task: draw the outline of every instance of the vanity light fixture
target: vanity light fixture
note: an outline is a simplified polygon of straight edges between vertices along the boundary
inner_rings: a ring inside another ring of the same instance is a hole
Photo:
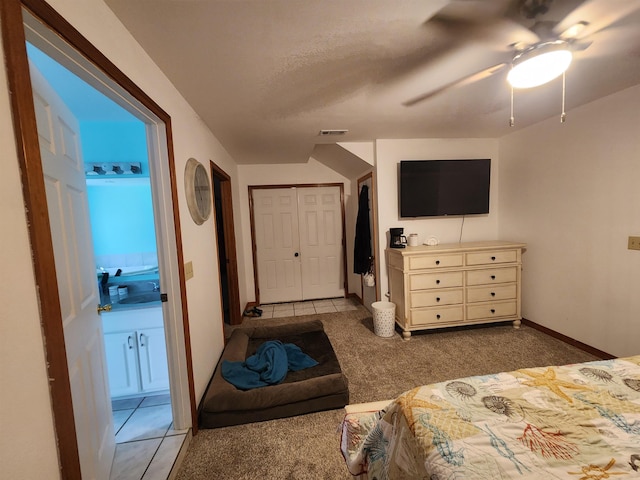
[[[91,163],[86,165],[85,172],[86,176],[103,175],[111,176],[116,175],[121,175],[125,176],[130,175],[138,175],[142,174],[141,163],[139,162],[111,162],[109,163]]]

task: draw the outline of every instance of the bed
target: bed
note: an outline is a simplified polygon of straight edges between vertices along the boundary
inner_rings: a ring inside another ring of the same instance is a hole
[[[282,383],[249,390],[240,390],[223,378],[221,368],[217,368],[204,396],[199,414],[201,428],[215,428],[282,418],[324,410],[343,408],[349,401],[348,380],[342,372],[337,358],[320,319],[281,325],[239,328],[233,331],[223,351],[219,366],[224,360],[235,361],[243,361],[256,352],[260,345],[269,340],[279,340],[283,343],[293,343],[319,363],[316,366],[295,372],[289,372]]]
[[[608,478],[640,478],[640,356],[570,365],[524,369],[492,375],[463,378],[419,387],[404,393],[380,410],[363,408],[347,410],[342,426],[341,449],[350,473],[355,477],[374,479],[551,479],[598,480]]]

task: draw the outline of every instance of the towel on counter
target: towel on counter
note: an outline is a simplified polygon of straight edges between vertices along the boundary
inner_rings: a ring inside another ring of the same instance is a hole
[[[296,371],[315,366],[319,363],[303,352],[297,345],[290,343],[284,344],[278,340],[270,340],[261,344],[255,354],[249,357],[244,361],[234,361],[223,360],[221,374],[225,380],[242,390],[248,390],[254,388],[281,383],[284,379],[288,371]]]

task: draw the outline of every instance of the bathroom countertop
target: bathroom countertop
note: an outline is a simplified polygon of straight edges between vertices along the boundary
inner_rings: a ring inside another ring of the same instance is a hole
[[[160,306],[162,302],[159,299],[155,301],[149,301],[141,303],[121,303],[122,300],[129,298],[133,298],[139,295],[144,295],[144,293],[130,294],[125,297],[114,296],[115,297],[102,293],[101,296],[101,305],[111,304],[112,308],[112,311],[129,310],[134,310]],[[152,293],[151,291],[146,293]],[[159,292],[156,292],[159,296]]]
[[[114,277],[113,282],[110,278],[104,290],[100,288],[101,305],[112,304],[112,311],[133,310],[161,306],[160,291],[154,289],[154,284],[160,284],[157,275],[155,278],[151,277],[144,280],[126,281],[124,277]],[[127,286],[128,292],[127,296],[109,295],[108,288],[114,286]],[[148,298],[158,296],[157,300],[150,300]]]

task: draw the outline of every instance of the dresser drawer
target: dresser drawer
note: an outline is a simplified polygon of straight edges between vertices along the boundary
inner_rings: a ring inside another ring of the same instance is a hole
[[[471,287],[467,289],[467,302],[471,303],[501,300],[515,299],[517,295],[517,285],[515,284],[504,284],[476,287]]]
[[[482,285],[504,283],[516,282],[517,278],[517,267],[512,267],[498,268],[492,269],[472,270],[466,272],[466,285]]]
[[[435,255],[415,256],[409,258],[409,266],[410,270],[428,269],[433,268],[456,267],[463,265],[463,254],[452,254],[450,255]]]
[[[470,321],[482,319],[496,318],[514,316],[517,312],[517,300],[491,303],[483,304],[467,305],[467,320]]]
[[[418,291],[410,293],[410,308],[435,306],[440,305],[446,305],[463,304],[463,289],[448,289],[446,290],[434,290]]]
[[[475,252],[466,254],[466,265],[470,266],[481,265],[487,265],[505,263],[511,263],[516,262],[518,257],[517,250],[500,250],[502,251],[497,251]]]
[[[428,325],[432,324],[447,323],[462,322],[464,318],[463,314],[464,312],[462,306],[449,306],[449,307],[414,309],[411,310],[411,326]]]
[[[438,288],[459,287],[463,285],[463,274],[460,270],[459,272],[443,272],[437,273],[415,274],[409,276],[409,280],[410,290],[418,290]]]

